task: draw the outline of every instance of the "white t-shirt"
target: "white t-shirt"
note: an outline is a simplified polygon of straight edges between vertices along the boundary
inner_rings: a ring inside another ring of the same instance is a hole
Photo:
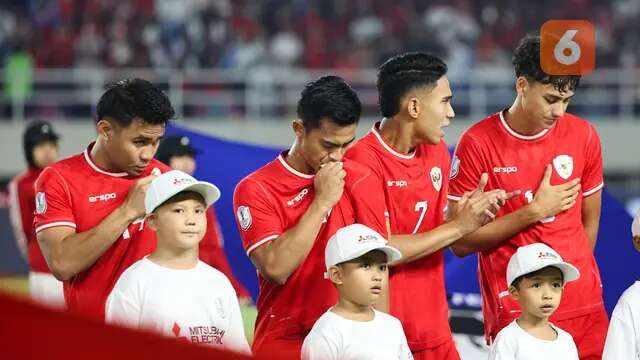
[[[106,321],[130,327],[143,329],[171,337],[176,337],[190,342],[225,348],[236,352],[251,353],[246,339],[240,310],[235,291],[227,278],[222,273],[200,260],[194,268],[184,270],[167,268],[159,265],[145,257],[132,265],[121,275],[106,302]]]
[[[374,320],[362,322],[347,319],[329,310],[318,319],[304,341],[302,349],[302,360],[368,360],[413,359],[400,321],[396,317],[374,310]]]
[[[515,320],[499,332],[494,342],[491,346],[489,360],[538,360],[542,359],[547,360],[579,360],[577,348],[571,335],[567,332],[550,323],[548,324],[556,330],[558,337],[554,340],[544,340],[533,336],[520,327]]]
[[[621,296],[612,314],[610,322],[602,359],[604,360],[619,359],[640,359],[640,281],[636,281],[633,285],[628,288]]]

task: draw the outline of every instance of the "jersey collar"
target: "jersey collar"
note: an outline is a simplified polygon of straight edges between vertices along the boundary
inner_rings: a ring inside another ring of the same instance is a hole
[[[310,179],[314,178],[314,174],[305,174],[301,172],[298,171],[289,165],[284,158],[285,151],[279,155],[277,159],[286,170],[296,176],[305,179]]]
[[[380,144],[389,152],[393,155],[402,159],[406,160],[411,159],[415,157],[416,151],[411,152],[413,153],[407,154],[403,154],[396,151],[390,146],[386,143],[379,132],[378,128],[381,123],[382,122],[377,122],[373,125],[372,130],[372,132]]]
[[[90,156],[90,152],[95,143],[95,142],[89,145],[85,150],[83,154],[85,160],[92,169],[98,173],[114,177],[125,177],[129,175],[125,172],[116,173],[108,172],[99,168],[93,161]]]
[[[548,133],[550,129],[545,129],[536,134],[527,136],[528,135],[523,135],[517,132],[509,126],[505,119],[503,114],[507,110],[504,110],[499,113],[500,122],[508,133],[513,136],[519,139],[524,140],[534,140],[539,139]]]

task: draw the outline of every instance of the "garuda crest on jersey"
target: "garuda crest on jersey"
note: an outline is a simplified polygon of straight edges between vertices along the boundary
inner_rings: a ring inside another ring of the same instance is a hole
[[[572,174],[573,170],[573,158],[568,155],[557,155],[553,160],[553,165],[558,175],[565,180],[569,178]]]

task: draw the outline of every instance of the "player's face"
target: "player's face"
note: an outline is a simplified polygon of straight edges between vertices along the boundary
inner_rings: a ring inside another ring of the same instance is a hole
[[[172,156],[169,161],[169,166],[174,169],[179,170],[191,175],[195,172],[196,167],[196,163],[194,158],[188,155],[184,155],[180,156]]]
[[[150,227],[156,231],[158,240],[165,246],[169,246],[175,249],[190,249],[198,245],[198,244],[204,236],[207,227],[206,208],[201,198],[198,194],[191,192],[187,192],[177,196],[161,206],[150,216],[149,223]]]
[[[109,157],[115,170],[125,172],[132,176],[137,176],[141,175],[154,156],[158,148],[160,140],[164,134],[165,130],[164,125],[149,124],[139,119],[134,119],[128,127],[121,127],[117,124],[113,124],[107,143],[106,147],[109,153]]]
[[[418,89],[416,107],[417,113],[416,130],[415,134],[421,143],[432,144],[438,144],[444,139],[444,128],[448,126],[455,114],[451,105],[452,94],[449,81],[446,76],[442,76],[437,82],[435,88]]]
[[[357,124],[345,126],[340,126],[334,122],[328,119],[321,119],[319,128],[311,129],[304,128],[301,121],[297,120],[294,124],[294,129],[297,138],[296,140],[300,150],[300,154],[312,171],[317,172],[322,165],[332,162],[338,162],[343,160],[344,153],[348,146],[354,141]]]
[[[32,150],[33,160],[36,167],[42,169],[56,161],[58,157],[58,146],[55,142],[45,141],[35,146]]]
[[[553,267],[548,267],[543,269],[534,276],[529,278],[522,278],[517,287],[518,288],[511,287],[512,295],[520,304],[524,315],[536,319],[546,319],[556,310],[560,302],[563,289],[563,280],[561,271],[557,268]]]
[[[342,276],[341,294],[347,300],[359,306],[373,305],[379,299],[382,289],[387,286],[388,278],[388,268],[386,260],[386,255],[380,251],[372,251],[352,261],[347,262],[340,265]]]
[[[557,120],[563,116],[570,102],[575,93],[570,90],[563,92],[559,91],[551,84],[543,84],[538,82],[528,81],[525,77],[518,78],[518,92],[521,96],[523,108],[533,129],[539,131],[552,128],[555,124]]]

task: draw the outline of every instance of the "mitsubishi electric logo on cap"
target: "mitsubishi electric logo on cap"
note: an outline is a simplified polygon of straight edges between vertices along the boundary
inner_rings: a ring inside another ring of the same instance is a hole
[[[192,179],[188,178],[178,178],[173,180],[173,185],[178,186],[180,186],[186,184],[191,184],[196,182]]]
[[[377,241],[378,241],[378,237],[374,235],[368,235],[362,236],[364,235],[359,235],[358,240],[356,241],[360,242]]]
[[[558,260],[558,258],[555,254],[547,252],[541,252],[538,254],[538,258],[541,259],[549,259]]]

